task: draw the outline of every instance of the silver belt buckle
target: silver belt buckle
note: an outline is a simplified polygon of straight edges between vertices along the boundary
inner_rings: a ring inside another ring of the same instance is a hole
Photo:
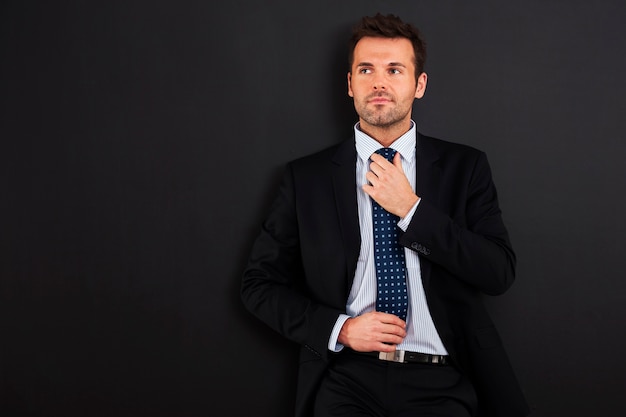
[[[394,362],[403,363],[404,361],[405,351],[403,350],[395,350],[397,351],[387,352],[379,352],[379,359],[382,360]]]

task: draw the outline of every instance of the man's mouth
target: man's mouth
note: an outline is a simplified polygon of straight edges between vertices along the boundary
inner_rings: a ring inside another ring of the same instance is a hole
[[[368,97],[368,102],[372,104],[385,104],[391,102],[392,100],[390,97],[382,95],[376,95],[369,98]]]

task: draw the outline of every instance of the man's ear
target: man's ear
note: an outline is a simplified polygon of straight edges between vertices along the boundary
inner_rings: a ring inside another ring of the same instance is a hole
[[[417,84],[416,88],[415,97],[416,99],[420,99],[424,96],[426,88],[427,82],[427,75],[424,71],[418,76],[417,80]]]
[[[353,97],[353,94],[351,86],[351,72],[349,72],[347,73],[347,77],[348,95],[351,97]]]

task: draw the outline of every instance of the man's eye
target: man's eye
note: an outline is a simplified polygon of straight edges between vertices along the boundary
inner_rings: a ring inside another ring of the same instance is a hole
[[[363,68],[358,71],[362,74],[367,74],[371,73],[371,70],[367,68]]]
[[[399,74],[400,72],[400,70],[396,68],[391,68],[389,72],[393,74]]]

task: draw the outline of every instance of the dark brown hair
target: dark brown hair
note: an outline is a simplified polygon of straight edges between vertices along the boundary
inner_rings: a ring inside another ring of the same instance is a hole
[[[365,37],[401,38],[405,38],[412,42],[415,57],[416,79],[423,71],[426,58],[426,44],[417,28],[410,24],[404,22],[397,16],[390,14],[385,16],[378,12],[374,17],[369,16],[363,17],[359,23],[353,27],[352,34],[349,43],[349,71],[351,71],[354,58],[354,50],[359,40]]]

